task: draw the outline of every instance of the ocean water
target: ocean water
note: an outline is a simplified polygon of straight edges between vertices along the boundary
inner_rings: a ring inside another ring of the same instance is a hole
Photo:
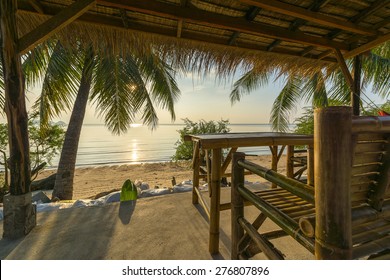
[[[79,167],[83,166],[98,165],[134,164],[148,162],[153,162],[170,161],[175,152],[175,144],[179,138],[178,130],[185,126],[181,124],[161,124],[153,131],[149,130],[147,126],[137,125],[130,128],[127,133],[119,136],[111,134],[104,125],[96,124],[84,124],[82,130],[78,152],[76,165]],[[229,124],[230,132],[267,132],[271,131],[269,124]],[[270,152],[267,147],[241,148],[240,150],[248,153],[257,154],[269,154]],[[51,167],[57,167],[59,156],[52,161]]]

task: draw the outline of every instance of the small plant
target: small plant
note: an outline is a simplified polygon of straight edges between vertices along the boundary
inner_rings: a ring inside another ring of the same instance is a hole
[[[43,168],[47,163],[50,164],[53,158],[59,151],[62,145],[65,132],[61,126],[53,124],[49,124],[41,127],[37,119],[37,114],[33,114],[29,119],[28,125],[29,133],[30,155],[30,159],[33,179],[35,178],[39,170]],[[3,189],[1,193],[7,192],[9,187],[7,168],[8,154],[7,156],[8,148],[7,150],[8,142],[8,131],[7,124],[0,124],[0,165],[2,165],[4,169],[0,174],[0,181],[1,185],[0,188]]]
[[[132,201],[137,200],[137,188],[133,182],[131,180],[127,179],[124,183],[121,189],[120,197],[120,201],[122,202],[127,201]]]
[[[175,143],[176,149],[175,155],[171,158],[174,160],[187,160],[192,159],[193,153],[193,143],[184,141],[184,136],[186,135],[193,134],[191,135],[198,134],[221,133],[227,133],[231,130],[228,128],[229,122],[228,120],[214,121],[209,121],[201,120],[198,122],[193,122],[187,118],[183,119],[185,125],[183,129],[177,130],[180,136],[179,140]]]

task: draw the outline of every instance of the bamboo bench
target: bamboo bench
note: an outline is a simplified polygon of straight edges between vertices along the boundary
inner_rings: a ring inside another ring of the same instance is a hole
[[[278,173],[247,161],[243,153],[234,153],[232,172],[232,246],[231,255],[232,259],[248,259],[261,251],[270,259],[284,259],[284,255],[271,241],[282,236],[290,235],[314,255],[316,259],[390,259],[390,117],[352,117],[351,107],[329,107],[315,111],[314,159],[315,180],[314,187],[286,177]],[[257,192],[252,192],[244,186],[244,170],[248,170],[278,185],[278,188]],[[260,215],[251,224],[244,214],[244,203],[247,200],[260,210]],[[266,218],[271,219],[280,229],[268,232],[261,230]]]

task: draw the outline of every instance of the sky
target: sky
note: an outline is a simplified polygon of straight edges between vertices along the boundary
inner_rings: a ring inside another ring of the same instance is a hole
[[[258,88],[248,95],[244,95],[239,102],[232,105],[230,102],[229,95],[232,88],[233,84],[239,77],[235,76],[228,80],[223,82],[216,81],[215,77],[211,74],[205,78],[200,78],[196,76],[189,74],[184,77],[177,78],[179,88],[181,91],[181,95],[178,101],[175,105],[176,120],[172,121],[169,113],[165,110],[157,110],[159,119],[159,124],[179,124],[183,123],[182,119],[187,118],[193,121],[206,120],[229,120],[230,124],[243,123],[269,123],[270,112],[274,101],[283,86],[281,81],[275,81],[271,78],[269,85],[265,87]],[[103,123],[102,119],[96,115],[92,104],[88,105],[84,122],[86,124],[96,124]],[[39,87],[28,91],[27,96],[27,110],[30,110],[32,102],[38,97],[40,91]],[[299,107],[291,113],[290,120],[291,122],[302,113],[302,108],[310,105],[302,102]],[[69,111],[53,121],[63,121],[68,124],[70,116]],[[372,94],[368,94],[369,98],[379,104],[385,102]]]
[[[219,82],[212,75],[204,79],[188,74],[187,76],[177,78],[178,85],[181,92],[180,98],[175,105],[176,120],[172,122],[170,113],[165,110],[157,110],[160,124],[179,124],[183,123],[182,119],[187,118],[193,121],[198,121],[202,119],[207,121],[212,120],[229,120],[231,124],[240,123],[268,123],[271,108],[274,101],[282,86],[279,82],[271,83],[266,87],[260,88],[254,91],[249,95],[244,95],[240,102],[231,105],[229,97],[234,81],[239,77],[237,76],[227,81]],[[89,124],[104,123],[96,114],[92,104],[89,104],[85,118],[84,123]],[[29,90],[27,103],[28,111],[33,102],[39,95],[40,89],[37,88]],[[68,124],[70,113],[67,113],[54,120],[56,121],[63,121]]]

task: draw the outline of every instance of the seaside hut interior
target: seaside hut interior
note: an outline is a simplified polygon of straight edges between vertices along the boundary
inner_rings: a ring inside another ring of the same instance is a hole
[[[360,64],[361,57],[374,48],[390,40],[390,0],[235,0],[149,0],[145,1],[125,0],[11,0],[0,2],[1,35],[1,54],[5,79],[5,109],[9,126],[11,192],[10,211],[14,213],[3,220],[7,227],[7,236],[15,238],[28,234],[35,226],[36,214],[31,204],[30,175],[27,146],[28,140],[24,80],[20,65],[23,55],[47,39],[58,39],[66,46],[84,45],[93,47],[97,54],[109,52],[120,54],[129,50],[144,51],[156,50],[174,66],[181,64],[194,73],[205,74],[214,69],[220,77],[227,77],[239,69],[256,69],[263,71],[278,69],[285,73],[299,73],[303,76],[309,76],[318,71],[331,71],[340,68],[351,91],[351,105],[354,115],[359,115],[360,71],[351,72],[345,61],[352,58],[355,66]],[[210,253],[218,253],[218,243],[210,246]],[[385,177],[388,186],[388,172]]]

